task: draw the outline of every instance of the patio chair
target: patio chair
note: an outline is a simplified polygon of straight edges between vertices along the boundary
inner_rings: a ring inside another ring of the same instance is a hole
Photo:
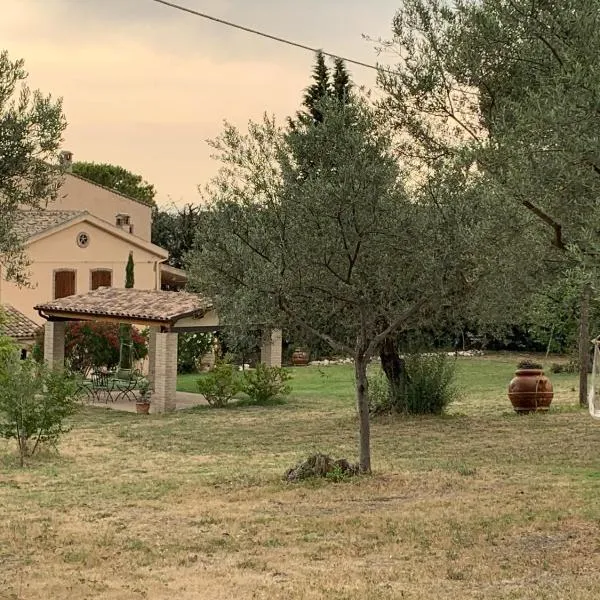
[[[100,370],[93,370],[91,376],[91,388],[93,396],[100,402],[102,394],[104,394],[105,402],[111,401],[115,400],[112,394],[115,389],[115,381],[111,373]]]
[[[80,392],[82,397],[85,396],[85,400],[89,402],[93,402],[95,397],[93,387],[93,383],[91,379],[84,378],[79,382],[78,387],[78,392]]]
[[[129,378],[125,379],[115,379],[114,382],[115,388],[118,392],[116,397],[116,401],[123,400],[136,401],[136,392],[141,382],[144,378],[139,370],[133,370],[131,373]]]

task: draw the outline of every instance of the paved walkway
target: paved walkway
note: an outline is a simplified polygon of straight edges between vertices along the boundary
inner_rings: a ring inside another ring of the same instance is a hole
[[[176,394],[176,410],[190,408],[194,406],[207,404],[203,396],[195,393],[181,392],[177,391]],[[136,412],[135,402],[124,400],[117,402],[97,402],[89,403],[89,405],[121,411],[130,412]],[[153,412],[151,403],[150,413]]]

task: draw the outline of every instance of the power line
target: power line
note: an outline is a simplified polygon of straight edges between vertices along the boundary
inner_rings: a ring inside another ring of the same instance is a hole
[[[341,59],[346,62],[374,70],[378,71],[381,70],[377,66],[321,50],[317,48],[313,48],[304,44],[270,34],[215,17],[174,3],[164,0],[151,0],[157,3],[199,17],[243,31],[275,41],[315,53],[320,51],[326,56],[336,59]]]

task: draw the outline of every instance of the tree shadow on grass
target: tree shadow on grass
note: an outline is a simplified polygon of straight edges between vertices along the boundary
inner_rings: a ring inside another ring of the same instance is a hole
[[[266,401],[258,402],[246,397],[241,397],[223,407],[216,407],[205,404],[201,404],[178,411],[178,413],[202,413],[207,411],[230,410],[236,410],[244,408],[259,407],[263,407],[284,406],[289,405],[287,401],[281,398],[273,398]]]

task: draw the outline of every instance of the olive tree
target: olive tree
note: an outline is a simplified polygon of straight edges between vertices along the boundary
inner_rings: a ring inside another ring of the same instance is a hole
[[[466,211],[460,216],[449,201],[443,209],[429,200],[426,192],[415,198],[407,194],[388,133],[378,126],[375,114],[366,102],[356,99],[351,103],[324,102],[321,107],[323,118],[318,124],[307,118],[295,124],[294,130],[282,131],[267,117],[262,124],[252,123],[246,135],[230,125],[214,144],[224,165],[208,194],[210,203],[200,226],[190,264],[192,287],[213,297],[223,323],[272,326],[288,323],[298,326],[354,359],[360,434],[360,470],[364,473],[371,471],[367,365],[387,337],[430,320],[458,300],[477,280],[475,253],[469,220],[476,211]]]
[[[31,91],[26,84],[27,74],[22,60],[11,60],[6,51],[0,51],[0,264],[5,270],[6,276],[20,283],[25,281],[25,261],[21,248],[21,240],[15,227],[18,220],[18,210],[23,207],[30,208],[44,207],[48,201],[55,197],[60,181],[60,172],[58,168],[58,152],[66,124],[62,111],[61,99],[56,100],[37,91]]]
[[[597,232],[600,225],[600,206],[597,200],[600,192],[600,115],[597,92],[600,80],[597,57],[600,50],[600,13],[596,0],[568,0],[564,2],[539,2],[535,0],[461,0],[451,3],[440,0],[406,0],[394,18],[393,39],[384,45],[396,51],[401,60],[393,71],[381,72],[380,83],[388,95],[381,105],[382,112],[401,134],[400,146],[406,159],[430,170],[449,156],[468,156],[474,171],[485,174],[487,197],[505,211],[508,221],[516,212],[526,210],[538,221],[533,227],[547,232],[545,241],[555,248],[554,264],[562,261],[562,269],[554,269],[559,278],[567,271],[574,275],[581,289],[582,313],[586,315],[598,266]],[[586,401],[586,361],[582,360],[580,399]],[[582,359],[587,353],[589,334],[582,326],[580,341]]]

